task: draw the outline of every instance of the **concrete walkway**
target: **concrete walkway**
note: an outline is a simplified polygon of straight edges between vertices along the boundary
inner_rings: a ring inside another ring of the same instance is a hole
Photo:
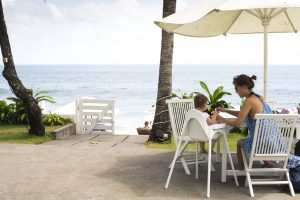
[[[147,140],[147,136],[120,136],[98,135],[77,135],[64,140],[53,141],[40,145],[0,144],[0,200],[110,200],[160,199],[200,199],[205,198],[206,188],[206,170],[204,166],[200,168],[200,179],[195,181],[194,174],[187,176],[180,165],[176,166],[168,190],[163,189],[168,173],[168,166],[175,152],[171,150],[146,149],[143,144]],[[212,173],[211,190],[211,199],[253,199],[249,196],[248,188],[235,186],[233,179],[229,178],[227,183],[220,183],[220,164],[214,164],[217,171]],[[256,186],[254,190],[257,199],[276,200],[300,199],[299,193],[294,199],[287,193],[281,191],[275,186]],[[194,165],[189,168],[194,173]]]

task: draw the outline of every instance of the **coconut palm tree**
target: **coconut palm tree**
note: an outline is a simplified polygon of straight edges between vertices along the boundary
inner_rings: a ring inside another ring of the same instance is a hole
[[[4,77],[7,81],[12,91],[25,105],[28,111],[28,119],[30,127],[30,133],[35,135],[42,136],[45,134],[45,129],[44,125],[42,121],[42,115],[41,110],[38,105],[38,102],[34,99],[30,90],[26,89],[18,77],[15,67],[14,63],[10,44],[5,21],[4,17],[2,0],[0,0],[0,44],[3,58],[4,68],[2,73]]]
[[[149,137],[149,141],[157,141],[158,137],[158,129],[164,132],[170,129],[169,116],[167,110],[166,99],[170,97],[172,93],[172,73],[173,51],[173,47],[174,35],[173,33],[169,33],[162,31],[161,49],[160,62],[159,75],[158,86],[156,106],[155,115],[154,119],[151,133]],[[176,0],[163,0],[163,17],[166,17],[176,12]]]

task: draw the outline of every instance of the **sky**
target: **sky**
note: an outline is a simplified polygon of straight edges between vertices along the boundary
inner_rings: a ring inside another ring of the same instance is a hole
[[[153,21],[160,19],[162,15],[162,6],[163,0],[46,0],[3,0],[5,18],[15,63],[20,64],[158,64],[160,60],[161,30]],[[208,38],[195,38],[176,35],[174,41],[174,64],[263,64],[263,34],[255,35],[233,35]],[[300,64],[299,54],[300,50],[300,34],[269,34],[269,64]],[[177,0],[177,12],[195,3],[200,0]]]

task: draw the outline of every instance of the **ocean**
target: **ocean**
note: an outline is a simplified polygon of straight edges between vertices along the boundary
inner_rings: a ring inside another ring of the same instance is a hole
[[[32,88],[35,93],[42,90],[47,90],[57,103],[53,104],[46,103],[46,111],[56,109],[85,96],[101,99],[115,100],[116,112],[116,134],[136,134],[136,128],[143,125],[143,121],[151,119],[151,107],[155,104],[157,93],[158,77],[159,65],[146,65],[142,64],[140,65],[17,65],[16,68],[19,77],[27,88]],[[230,102],[234,105],[238,105],[240,100],[234,89],[232,82],[233,76],[241,74],[256,75],[258,79],[255,83],[254,91],[259,94],[263,95],[263,65],[175,65],[173,68],[173,92],[178,93],[179,91],[190,93],[195,91],[204,93],[199,84],[200,80],[205,82],[211,91],[222,85],[225,91],[231,92],[233,95],[224,97],[225,100]],[[284,66],[274,65],[269,67],[269,80],[268,84],[269,100],[275,100],[277,103],[277,107],[290,108],[300,101],[300,66]],[[0,75],[0,100],[5,99],[12,95],[6,80]]]

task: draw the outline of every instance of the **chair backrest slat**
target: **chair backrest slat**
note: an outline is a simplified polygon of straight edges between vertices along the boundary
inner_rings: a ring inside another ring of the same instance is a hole
[[[256,120],[256,124],[253,142],[252,149],[249,162],[250,169],[254,160],[259,160],[266,159],[271,161],[272,160],[284,161],[284,165],[286,165],[287,159],[291,148],[297,117],[297,115],[281,114],[259,114],[255,115]]]
[[[177,147],[177,144],[181,135],[182,129],[184,124],[185,118],[186,113],[190,110],[194,108],[194,103],[193,99],[170,99],[172,100],[167,100],[166,103],[167,103],[170,117],[172,132],[173,132],[174,140]]]

